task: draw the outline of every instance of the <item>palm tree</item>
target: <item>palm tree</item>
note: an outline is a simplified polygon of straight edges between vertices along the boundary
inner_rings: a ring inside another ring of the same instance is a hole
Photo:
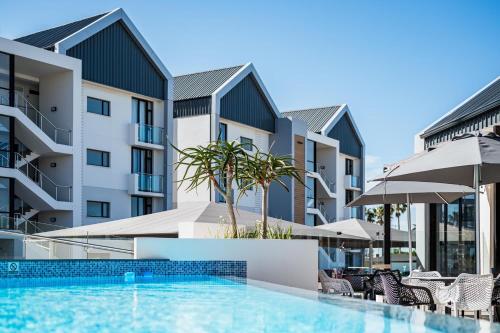
[[[391,211],[393,211],[397,219],[398,223],[398,230],[400,230],[400,216],[406,212],[407,208],[407,204],[395,204],[392,208],[391,206]],[[392,215],[392,212],[391,213]]]
[[[185,181],[189,181],[189,185],[186,190],[189,191],[196,189],[202,184],[213,185],[217,192],[221,194],[225,200],[230,220],[232,237],[237,238],[238,232],[234,208],[234,198],[232,186],[235,181],[239,188],[241,184],[240,180],[240,174],[245,163],[248,158],[248,155],[241,144],[235,141],[234,142],[219,141],[211,142],[206,146],[200,146],[192,147],[181,150],[173,146],[180,156],[176,166],[177,171],[181,165],[186,167],[179,185],[180,187]]]
[[[368,222],[373,223],[375,223],[376,215],[374,209],[367,208],[365,211],[365,215]]]
[[[376,223],[383,225],[384,223],[384,206],[383,205],[376,207],[374,210]]]
[[[269,188],[274,181],[288,191],[288,186],[284,183],[283,178],[293,178],[305,186],[300,174],[300,170],[293,165],[293,159],[288,156],[276,156],[270,153],[263,153],[256,147],[256,152],[253,156],[249,156],[243,169],[243,173],[240,175],[242,185],[238,200],[249,190],[254,186],[262,189],[262,205],[261,209],[262,229],[262,238],[267,238],[268,228],[267,220],[268,214],[268,200]]]

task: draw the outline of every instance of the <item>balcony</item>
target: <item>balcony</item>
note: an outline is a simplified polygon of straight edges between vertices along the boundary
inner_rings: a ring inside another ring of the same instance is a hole
[[[131,145],[136,146],[152,149],[163,150],[165,142],[165,136],[164,129],[160,127],[156,127],[144,124],[139,124],[135,123],[130,125]]]
[[[345,179],[344,182],[345,186],[347,189],[351,189],[359,191],[361,191],[362,187],[362,178],[358,176],[350,175],[345,175]]]
[[[316,178],[326,193],[328,197],[332,198],[336,198],[336,185],[335,181],[331,179],[325,166],[316,164],[316,165],[312,162],[308,161],[307,168],[307,175],[313,178]]]
[[[344,210],[344,216],[341,220],[353,218],[359,219],[362,219],[362,207],[345,207]]]
[[[150,196],[159,197],[164,197],[163,186],[163,175],[155,175],[142,173],[130,174],[129,189],[129,194],[134,195]]]

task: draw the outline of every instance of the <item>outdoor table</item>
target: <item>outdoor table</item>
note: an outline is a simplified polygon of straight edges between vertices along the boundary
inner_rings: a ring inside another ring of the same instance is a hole
[[[424,281],[433,281],[444,282],[446,286],[450,285],[458,278],[456,277],[410,277],[410,279],[416,279]]]

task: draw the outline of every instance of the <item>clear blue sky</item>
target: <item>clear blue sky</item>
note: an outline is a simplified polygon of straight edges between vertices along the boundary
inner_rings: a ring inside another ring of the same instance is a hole
[[[500,74],[500,1],[233,1],[27,1],[3,1],[0,5],[1,16],[0,37],[12,38],[107,11],[117,7],[123,7],[156,52],[174,75],[244,63],[253,62],[280,110],[285,110],[343,103],[348,104],[363,135],[366,144],[368,157],[367,172],[369,176],[379,172],[382,164],[398,160],[413,152],[413,135]]]

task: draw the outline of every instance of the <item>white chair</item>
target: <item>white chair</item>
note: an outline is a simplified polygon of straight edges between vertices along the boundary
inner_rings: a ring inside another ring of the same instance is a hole
[[[319,277],[323,293],[329,293],[336,294],[345,295],[353,297],[354,295],[354,291],[349,281],[343,279],[331,278],[327,274],[324,270],[319,270]]]
[[[454,283],[446,287],[438,287],[436,291],[436,296],[441,304],[446,304],[451,303],[451,306],[454,311],[455,316],[458,316],[459,311],[484,311],[488,312],[490,321],[493,321],[492,301],[493,279],[492,274],[480,275],[461,273],[457,278]]]

